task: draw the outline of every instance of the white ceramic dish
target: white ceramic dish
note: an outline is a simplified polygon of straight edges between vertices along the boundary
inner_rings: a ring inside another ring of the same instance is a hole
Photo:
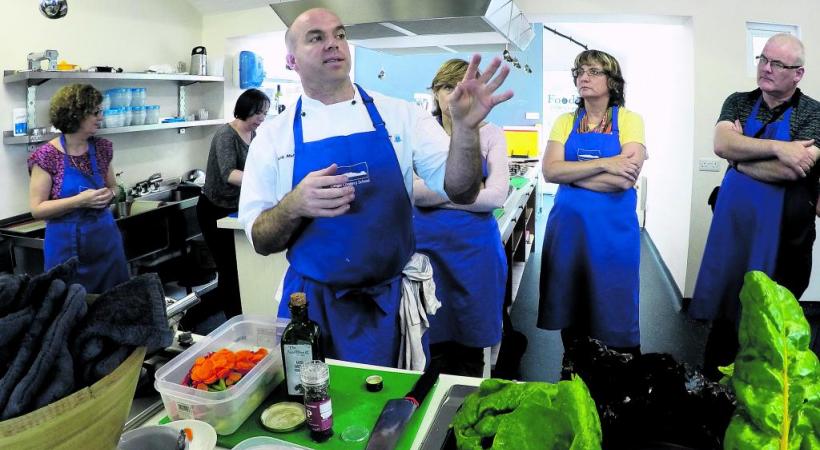
[[[309,450],[305,447],[275,438],[266,436],[256,436],[242,441],[233,448],[233,450],[285,450],[304,449]]]
[[[188,444],[188,450],[213,450],[217,442],[217,434],[212,426],[205,422],[197,420],[177,420],[164,425],[178,431],[186,428],[190,428],[192,433],[193,438]]]

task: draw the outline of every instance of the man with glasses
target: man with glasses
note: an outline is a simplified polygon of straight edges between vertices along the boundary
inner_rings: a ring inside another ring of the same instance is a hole
[[[704,368],[708,376],[719,377],[716,366],[727,365],[734,360],[738,344],[739,295],[745,272],[752,270],[763,271],[799,298],[808,286],[811,269],[812,246],[815,238],[815,219],[820,171],[814,167],[820,154],[820,103],[804,94],[797,87],[804,74],[804,47],[800,40],[790,34],[777,34],[769,39],[757,59],[757,90],[733,94],[725,101],[715,129],[714,152],[730,163],[720,188],[702,262],[689,312],[693,318],[713,320],[712,329],[707,341]]]

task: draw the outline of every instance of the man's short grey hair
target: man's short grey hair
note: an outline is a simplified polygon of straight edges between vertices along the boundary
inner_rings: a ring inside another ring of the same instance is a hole
[[[805,49],[803,44],[801,40],[795,36],[789,33],[778,33],[769,38],[769,41],[782,41],[789,42],[793,47],[796,53],[796,59],[794,63],[796,65],[803,66],[805,63]]]

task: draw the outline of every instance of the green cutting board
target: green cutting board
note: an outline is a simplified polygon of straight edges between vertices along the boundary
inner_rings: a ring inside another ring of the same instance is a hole
[[[217,444],[223,447],[231,448],[246,439],[257,436],[271,436],[307,447],[318,449],[340,449],[349,450],[364,449],[369,438],[357,443],[344,442],[340,437],[343,431],[351,425],[362,425],[371,433],[378,417],[387,401],[391,399],[404,397],[412,388],[419,377],[418,374],[403,373],[330,365],[330,390],[333,412],[333,424],[334,436],[324,443],[317,443],[311,440],[306,426],[290,433],[272,433],[261,426],[259,418],[264,409],[274,403],[287,400],[282,383],[249,417],[232,435],[218,436]],[[397,446],[397,449],[410,449],[434,391],[432,389],[426,399],[414,414]],[[375,374],[382,375],[384,387],[382,391],[373,393],[365,389],[365,377]]]

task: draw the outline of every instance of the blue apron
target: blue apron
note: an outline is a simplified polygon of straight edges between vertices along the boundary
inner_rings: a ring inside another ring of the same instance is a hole
[[[338,217],[308,219],[286,254],[290,264],[283,283],[283,298],[279,308],[279,317],[289,317],[288,300],[292,292],[305,292],[308,300],[308,315],[321,326],[325,356],[350,361],[388,366],[397,366],[400,339],[399,314],[402,270],[414,251],[411,204],[399,164],[384,123],[371,98],[364,90],[357,86],[375,130],[306,143],[303,139],[301,112],[301,99],[297,102],[293,128],[295,147],[293,183],[294,188],[309,172],[325,168],[333,163],[343,166],[366,164],[369,182],[355,185],[356,197],[348,212]]]
[[[640,233],[636,211],[636,189],[608,193],[598,192],[567,184],[560,184],[548,219],[542,254],[538,327],[553,330],[575,327],[610,346],[621,347],[635,347],[640,345],[639,319],[639,285]],[[612,107],[612,134],[578,133],[579,124],[586,112],[582,109],[566,142],[564,159],[569,162],[618,156],[621,152],[618,123],[618,107]]]
[[[59,217],[47,220],[44,245],[45,271],[74,257],[78,257],[79,261],[78,270],[73,282],[83,285],[89,293],[101,293],[129,279],[129,272],[123,248],[122,237],[109,209],[79,208]],[[73,166],[68,155],[64,151],[64,176],[59,198],[68,198],[74,196],[87,189],[99,189],[105,187],[104,179],[97,166],[96,149],[94,141],[90,139],[88,151],[92,174],[88,176]],[[66,149],[65,137],[61,135],[62,148]]]
[[[500,342],[502,329],[502,312],[507,276],[507,263],[497,222],[492,213],[479,213],[453,209],[414,207],[414,226],[417,243],[417,251],[428,256],[432,264],[437,297],[442,305],[434,315],[430,317],[430,343],[454,341],[466,346],[477,347],[488,347]],[[484,177],[487,177],[487,162],[483,160]]]
[[[762,271],[772,276],[775,272],[779,246],[785,187],[760,181],[729,167],[721,185],[689,312],[690,316],[696,319],[709,319],[721,318],[734,320],[738,317],[739,295],[745,273],[752,270]],[[790,120],[793,108],[788,108],[778,121],[768,124],[760,139],[791,141]],[[754,136],[764,125],[756,118],[763,98],[759,97],[744,126],[744,136]]]

